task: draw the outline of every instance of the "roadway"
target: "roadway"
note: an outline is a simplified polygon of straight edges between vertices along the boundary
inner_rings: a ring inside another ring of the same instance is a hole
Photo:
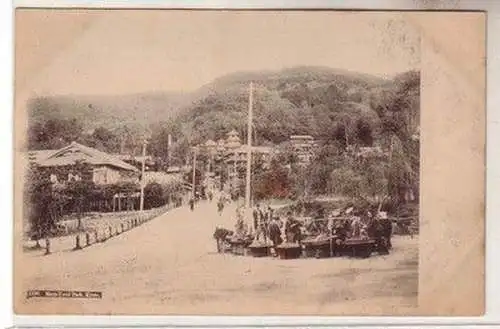
[[[174,209],[136,228],[107,241],[81,250],[56,253],[46,256],[23,253],[18,261],[23,267],[16,274],[19,290],[17,312],[45,314],[55,313],[76,314],[137,314],[160,315],[174,314],[213,315],[299,314],[308,315],[358,314],[362,313],[387,314],[411,313],[417,302],[418,272],[418,238],[396,237],[394,241],[394,252],[387,256],[375,256],[365,260],[347,258],[282,260],[270,258],[255,258],[216,253],[216,247],[212,234],[217,224],[233,229],[235,205],[228,206],[222,217],[218,216],[215,202],[200,202],[192,213],[187,207]],[[97,290],[103,293],[103,299],[24,298],[24,292],[29,289]]]

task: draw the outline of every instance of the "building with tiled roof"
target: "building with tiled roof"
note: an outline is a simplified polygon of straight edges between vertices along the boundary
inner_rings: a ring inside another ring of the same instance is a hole
[[[123,161],[117,157],[90,147],[85,146],[78,143],[74,142],[69,145],[53,152],[48,156],[36,162],[37,167],[41,173],[48,176],[53,181],[62,182],[74,180],[90,180],[97,184],[112,184],[124,181],[133,181],[138,182],[139,170],[135,167]]]

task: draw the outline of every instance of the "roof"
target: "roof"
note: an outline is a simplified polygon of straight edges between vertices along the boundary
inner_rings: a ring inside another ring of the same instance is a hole
[[[177,166],[171,166],[169,167],[168,167],[166,172],[169,173],[173,173],[180,172],[181,170],[181,168]]]
[[[147,183],[151,183],[153,182],[161,184],[180,183],[184,182],[182,174],[176,173],[153,172],[145,172],[144,177],[145,182]]]
[[[143,158],[143,156],[141,155],[136,156],[132,155],[122,154],[108,154],[111,156],[124,161],[134,161],[141,162]],[[153,160],[153,157],[149,155],[146,155],[145,159],[146,161],[150,161]]]
[[[54,153],[58,151],[59,150],[37,150],[33,151],[27,151],[29,160],[38,163],[46,159]]]
[[[253,153],[271,153],[271,152],[273,148],[272,147],[264,146],[252,146],[251,150],[252,150]],[[246,153],[247,151],[247,145],[242,145],[236,149],[232,150],[228,150],[227,154],[236,153]]]
[[[305,139],[312,140],[314,139],[313,136],[309,135],[294,135],[290,136],[290,139]]]
[[[356,155],[362,157],[378,157],[383,156],[385,155],[381,147],[375,146],[377,147],[360,147],[359,150]]]
[[[217,144],[217,143],[210,139],[206,141],[205,146],[216,146]]]
[[[71,144],[58,150],[47,158],[39,162],[39,165],[43,167],[64,166],[73,165],[78,161],[83,161],[95,165],[103,165],[115,167],[124,170],[132,171],[136,172],[138,169],[114,156],[111,155],[93,148],[88,147],[73,141]]]

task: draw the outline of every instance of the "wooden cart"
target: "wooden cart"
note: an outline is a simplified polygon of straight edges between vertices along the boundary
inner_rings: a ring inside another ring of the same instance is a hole
[[[253,257],[265,257],[270,256],[271,252],[272,244],[270,243],[265,243],[254,241],[248,247],[248,249],[250,253]]]
[[[331,237],[326,237],[318,240],[314,239],[309,239],[302,241],[304,248],[304,256],[307,257],[324,258],[336,256],[338,247],[336,241],[338,237],[336,236],[329,236]]]
[[[375,240],[371,239],[348,239],[343,243],[342,248],[344,253],[352,257],[367,258],[371,255],[374,249],[376,244]]]
[[[286,243],[286,242],[276,247],[276,250],[278,254],[280,259],[295,259],[300,258],[302,251],[302,247],[300,244],[296,243]]]
[[[252,243],[251,239],[245,239],[233,237],[229,240],[230,249],[232,254],[240,256],[246,255],[246,250],[251,243]]]

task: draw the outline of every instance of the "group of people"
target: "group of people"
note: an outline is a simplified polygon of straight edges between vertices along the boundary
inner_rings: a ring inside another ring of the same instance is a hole
[[[292,211],[288,211],[285,215],[281,215],[274,209],[269,206],[264,206],[257,204],[251,211],[251,218],[245,217],[246,210],[243,206],[237,209],[237,218],[235,228],[235,238],[267,244],[276,247],[284,243],[300,244],[304,238],[308,236],[325,237],[335,237],[336,244],[347,239],[372,239],[376,240],[377,245],[384,247],[387,252],[391,249],[392,223],[386,213],[378,212],[373,215],[368,212],[355,212],[341,216],[329,216],[328,221],[316,220],[309,222],[299,220]]]
[[[193,212],[196,202],[203,199],[212,202],[214,198],[214,192],[210,189],[203,189],[201,193],[197,190],[191,198],[190,198],[188,203],[191,210]],[[221,195],[218,200],[218,204],[219,212],[221,214],[224,207],[224,203],[228,200],[225,199],[224,195]]]
[[[347,218],[348,219],[335,220],[335,218],[330,218],[328,225],[328,231],[342,239],[348,238],[359,239],[365,239],[374,238],[380,243],[383,239],[389,249],[393,246],[391,245],[392,227],[392,223],[385,212],[380,212],[375,215],[368,211],[366,212],[358,212]]]
[[[304,232],[311,233],[314,235],[314,231],[318,234],[323,233],[328,236],[336,236],[342,240],[347,238],[360,239],[365,239],[374,238],[379,242],[386,244],[389,249],[391,248],[392,224],[386,213],[382,212],[373,215],[369,212],[358,212],[340,220],[331,217],[328,222],[327,227],[314,229],[314,220],[307,228],[304,222],[299,221],[290,211],[286,214],[285,222],[275,213],[271,207],[262,207],[257,204],[253,211],[253,227],[255,231],[255,239],[259,240],[270,241],[275,247],[283,242],[298,243],[302,241]]]
[[[302,238],[301,229],[303,224],[293,216],[292,212],[288,212],[284,222],[282,219],[270,206],[261,207],[258,203],[252,212],[253,216],[253,228],[255,231],[255,239],[267,242],[267,241],[271,242],[273,246],[276,246],[284,242],[284,241],[294,243],[300,242]]]

